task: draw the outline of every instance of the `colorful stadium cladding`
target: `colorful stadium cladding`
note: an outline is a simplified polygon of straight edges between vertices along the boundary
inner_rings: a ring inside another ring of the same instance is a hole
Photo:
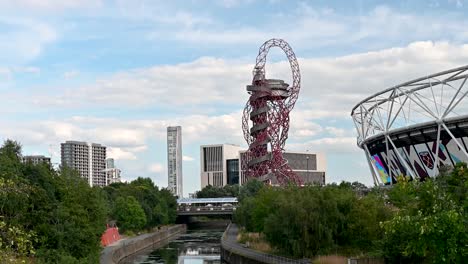
[[[351,114],[358,133],[357,143],[365,152],[375,184],[386,184],[395,182],[398,175],[406,175],[418,179],[437,176],[440,168],[445,165],[452,166],[459,162],[468,162],[468,106],[466,99],[468,92],[468,66],[464,66],[407,82],[390,88],[366,98],[354,107]]]

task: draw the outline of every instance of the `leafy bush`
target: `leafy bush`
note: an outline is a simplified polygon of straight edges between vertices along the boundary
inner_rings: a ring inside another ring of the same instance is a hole
[[[413,181],[401,175],[397,184],[385,189],[375,188],[370,190],[358,183],[342,183],[338,185],[296,187],[292,186],[284,188],[263,186],[252,195],[246,195],[241,201],[235,216],[236,221],[248,231],[263,233],[271,246],[281,253],[299,258],[339,252],[346,255],[370,255],[383,257],[390,263],[464,263],[468,258],[468,170],[467,164],[461,163],[434,179],[428,179],[423,182]]]

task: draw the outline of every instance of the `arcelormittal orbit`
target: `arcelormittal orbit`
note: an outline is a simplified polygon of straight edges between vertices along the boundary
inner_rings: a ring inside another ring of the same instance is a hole
[[[281,39],[270,39],[261,46],[256,60],[256,64],[253,71],[253,77],[252,84],[247,86],[247,91],[251,95],[243,111],[242,125],[244,136],[249,146],[243,166],[243,170],[248,178],[256,178],[262,181],[277,184],[284,184],[291,183],[302,184],[301,180],[291,169],[288,164],[287,160],[283,158],[283,152],[289,129],[289,114],[294,106],[299,94],[301,77],[298,63],[295,55],[288,43]],[[291,87],[282,80],[274,79],[266,79],[265,74],[265,67],[267,55],[271,47],[280,47],[286,54],[291,68],[293,83]]]

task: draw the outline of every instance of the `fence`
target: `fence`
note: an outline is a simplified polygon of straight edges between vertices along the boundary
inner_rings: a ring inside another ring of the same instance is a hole
[[[383,259],[373,258],[349,258],[348,260],[348,264],[383,264],[385,263]]]
[[[278,264],[307,264],[311,263],[309,259],[304,259],[298,260],[275,255],[265,253],[250,249],[241,244],[236,241],[237,238],[238,228],[236,225],[231,223],[223,234],[221,241],[221,256],[222,260],[228,263],[235,263],[239,262],[239,258],[245,259],[241,263],[255,263]],[[237,262],[232,261],[236,258]]]

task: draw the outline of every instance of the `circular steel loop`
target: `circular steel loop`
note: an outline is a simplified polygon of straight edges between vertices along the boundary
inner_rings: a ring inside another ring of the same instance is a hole
[[[295,55],[288,43],[281,39],[272,39],[267,41],[260,47],[253,73],[252,85],[247,86],[250,96],[243,111],[242,124],[245,139],[249,145],[249,149],[245,155],[246,159],[242,166],[247,178],[252,177],[265,181],[275,180],[280,184],[292,183],[301,184],[302,180],[294,173],[282,155],[285,143],[288,136],[289,126],[289,113],[293,109],[298,97],[301,82],[299,66]],[[280,47],[286,54],[291,68],[293,81],[291,87],[282,80],[267,79],[265,70],[266,58],[271,47]],[[251,129],[249,121],[253,123]]]

